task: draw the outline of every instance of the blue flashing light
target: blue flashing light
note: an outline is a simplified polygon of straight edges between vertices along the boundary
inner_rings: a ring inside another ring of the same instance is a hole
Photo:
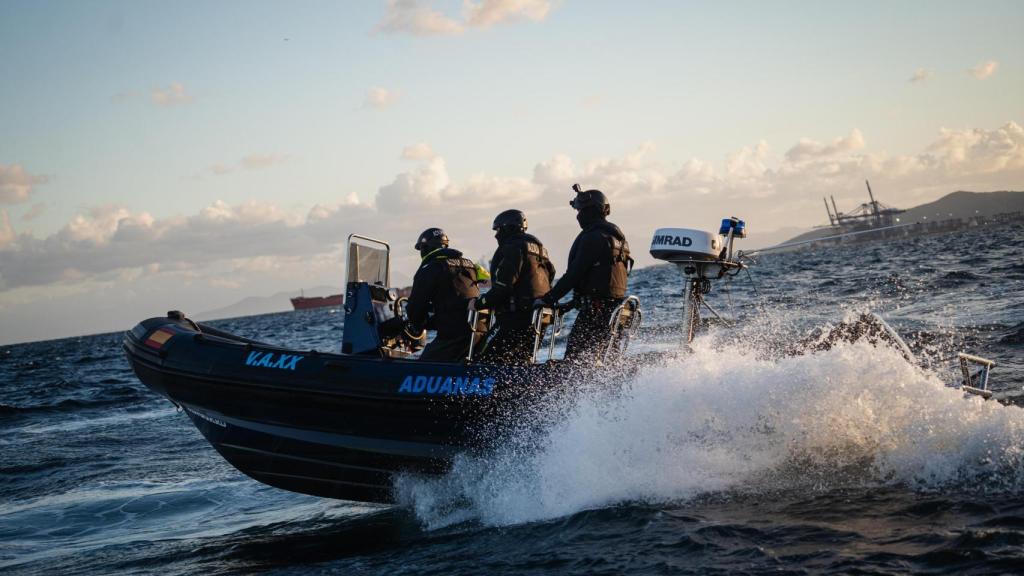
[[[741,220],[738,220],[736,225],[734,229],[734,237],[745,238],[746,234],[745,221]]]
[[[742,238],[746,237],[745,221],[732,217],[723,219],[720,227],[719,234],[724,236],[729,234],[731,229],[733,233],[733,237],[738,238]]]

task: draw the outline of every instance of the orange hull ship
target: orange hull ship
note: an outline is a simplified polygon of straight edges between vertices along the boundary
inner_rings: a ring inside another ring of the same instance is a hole
[[[324,297],[307,297],[301,296],[290,299],[295,310],[302,310],[333,306],[341,306],[343,303],[343,294],[337,294]]]

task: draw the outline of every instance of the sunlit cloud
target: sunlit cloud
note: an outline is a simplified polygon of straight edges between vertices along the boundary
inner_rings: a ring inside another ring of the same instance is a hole
[[[569,203],[572,182],[604,190],[611,200],[613,219],[640,245],[655,226],[695,225],[741,211],[761,231],[798,222],[815,222],[821,195],[858,193],[867,177],[897,207],[959,189],[1011,189],[1024,178],[1024,128],[1012,121],[998,128],[943,129],[929,145],[916,154],[892,155],[870,150],[859,128],[826,142],[803,138],[778,155],[764,140],[726,154],[721,161],[693,158],[680,162],[661,162],[654,143],[644,143],[621,156],[601,157],[579,162],[562,153],[537,162],[522,175],[502,176],[482,173],[459,179],[451,177],[446,160],[436,155],[413,160],[416,166],[398,174],[364,203],[354,192],[335,204],[319,204],[304,213],[284,209],[272,203],[250,201],[235,206],[218,200],[190,216],[159,218],[121,206],[100,206],[81,212],[55,233],[42,238],[15,233],[5,210],[0,217],[0,293],[39,285],[40,295],[53,286],[99,281],[130,269],[145,269],[149,275],[193,270],[191,281],[205,281],[224,275],[226,262],[237,269],[271,274],[278,265],[292,274],[303,258],[337,254],[348,233],[373,230],[374,235],[400,243],[423,228],[435,225],[445,227],[463,248],[479,254],[494,248],[488,223],[499,211],[512,207],[527,211],[530,222],[557,259],[562,259],[576,229]],[[396,252],[396,266],[414,265],[415,253]]]
[[[451,16],[434,7],[434,3],[426,0],[388,0],[384,14],[376,29],[388,33],[403,33],[422,36],[448,36],[461,34],[470,28],[485,29],[496,25],[521,21],[543,21],[552,9],[551,2],[547,0],[464,0],[461,14],[457,17]]]
[[[859,129],[854,128],[848,136],[836,139],[827,145],[808,139],[802,139],[786,152],[786,159],[791,162],[797,163],[847,154],[864,148],[865,142],[862,134]]]
[[[368,90],[364,100],[363,108],[370,109],[382,109],[390,107],[397,103],[399,96],[397,92],[381,87],[373,87]]]
[[[551,3],[547,0],[482,0],[474,2],[468,0],[464,2],[463,16],[467,25],[473,27],[487,28],[496,24],[520,20],[543,21],[551,11]]]
[[[407,146],[402,150],[401,158],[405,160],[428,160],[432,158],[436,155],[429,144],[423,142]]]
[[[975,66],[969,69],[968,68],[968,73],[975,78],[979,80],[983,80],[988,78],[996,72],[999,66],[998,61],[988,61],[979,63]]]
[[[453,35],[462,33],[465,29],[460,23],[431,7],[429,3],[423,0],[388,0],[384,16],[377,26],[377,30],[389,33],[406,33],[416,35]]]
[[[47,176],[35,175],[28,172],[20,164],[6,165],[0,164],[0,204],[15,204],[28,201],[35,185],[47,182]]]
[[[185,87],[179,83],[175,82],[165,87],[154,88],[150,93],[150,99],[153,104],[163,107],[169,107],[187,103],[192,101],[192,96],[186,92]]]
[[[924,83],[928,80],[933,76],[933,71],[929,69],[923,68],[918,68],[909,79],[908,81],[913,84],[920,84]]]

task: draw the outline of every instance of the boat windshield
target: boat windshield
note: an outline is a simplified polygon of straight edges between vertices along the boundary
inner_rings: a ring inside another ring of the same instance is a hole
[[[347,264],[347,283],[362,282],[384,286],[389,286],[389,245],[384,242],[353,234],[349,238]]]

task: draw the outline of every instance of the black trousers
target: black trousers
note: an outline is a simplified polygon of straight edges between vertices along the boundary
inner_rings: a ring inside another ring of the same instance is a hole
[[[498,313],[497,318],[497,326],[495,331],[487,341],[480,357],[481,362],[495,364],[529,364],[532,356],[535,335],[531,324],[532,310],[528,310],[524,313]]]
[[[587,298],[580,303],[579,311],[567,340],[565,359],[580,363],[594,364],[601,359],[608,344],[611,334],[609,323],[614,310],[624,299],[609,299]]]
[[[429,343],[424,348],[419,357],[420,360],[436,362],[459,362],[465,359],[469,349],[471,333],[467,331],[465,334],[456,336],[437,336]]]

